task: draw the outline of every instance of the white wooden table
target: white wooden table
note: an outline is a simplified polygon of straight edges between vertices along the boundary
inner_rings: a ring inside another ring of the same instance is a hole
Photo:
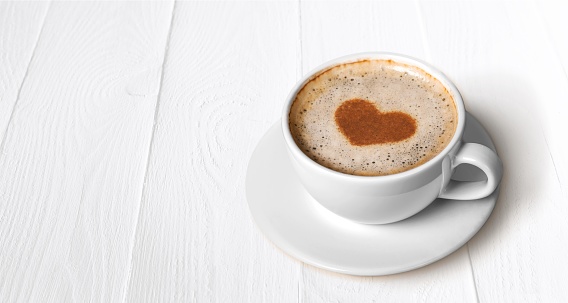
[[[152,2],[99,3],[81,2],[0,3],[0,302],[147,302],[167,301],[190,302],[566,302],[568,298],[568,115],[568,2],[552,1],[437,2],[408,0],[387,2],[307,2],[302,1],[266,3]],[[431,62],[453,79],[464,95],[467,109],[483,123],[493,137],[506,168],[500,198],[487,224],[469,243],[445,259],[423,268],[398,275],[368,278],[338,275],[303,264],[279,251],[258,231],[247,209],[244,181],[248,160],[258,140],[279,117],[285,96],[299,77],[324,61],[350,53],[379,50],[403,53]]]

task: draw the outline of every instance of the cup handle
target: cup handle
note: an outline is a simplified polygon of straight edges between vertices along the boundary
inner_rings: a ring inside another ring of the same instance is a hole
[[[451,171],[454,171],[454,168],[464,163],[473,165],[481,169],[487,175],[487,180],[483,181],[462,181],[450,180],[447,186],[441,192],[439,198],[459,200],[473,200],[483,198],[493,193],[500,181],[503,173],[503,168],[501,160],[493,150],[483,145],[475,143],[464,143],[451,162]]]

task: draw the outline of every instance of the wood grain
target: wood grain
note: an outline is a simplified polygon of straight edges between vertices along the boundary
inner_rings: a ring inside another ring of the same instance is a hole
[[[392,51],[409,55],[429,61],[429,45],[423,36],[420,10],[412,0],[392,2],[302,2],[302,36],[303,72],[307,73],[312,68],[328,60],[347,54],[370,51]],[[306,265],[302,271],[303,291],[301,301],[314,302],[441,302],[449,301],[476,302],[475,287],[470,266],[467,248],[464,247],[448,257],[428,267],[402,274],[383,277],[354,278],[347,276],[340,276]]]
[[[131,250],[147,159],[166,39],[170,23],[172,3],[75,3],[55,2],[51,6],[7,133],[0,159],[0,246],[2,259],[0,263],[0,299],[7,302],[121,301],[125,294]],[[26,20],[16,20],[17,27]]]
[[[266,240],[255,226],[249,213],[244,190],[244,181],[249,158],[258,140],[279,117],[284,99],[297,77],[298,15],[296,3],[231,3],[181,2],[176,4],[171,38],[165,66],[164,82],[160,100],[146,186],[144,191],[137,232],[127,301],[236,302],[289,302],[298,300],[299,262],[285,255]]]
[[[48,3],[33,3],[1,2],[0,5],[0,148],[1,148],[5,133],[7,127],[15,105],[24,79],[43,24],[48,7]],[[1,192],[0,190],[0,199],[2,199]]]
[[[563,140],[555,128],[564,124],[551,112],[564,109],[567,84],[559,60],[547,38],[546,30],[537,14],[537,10],[533,3],[428,2],[422,4],[428,41],[432,47],[433,61],[454,80],[463,93],[467,108],[485,125],[495,142],[504,164],[505,170],[500,197],[491,218],[481,231],[469,244],[479,298],[480,302],[560,302],[568,298],[568,289],[562,285],[568,271],[568,263],[563,261],[568,253],[568,241],[565,235],[568,211],[555,168],[558,154],[552,154],[548,143]]]

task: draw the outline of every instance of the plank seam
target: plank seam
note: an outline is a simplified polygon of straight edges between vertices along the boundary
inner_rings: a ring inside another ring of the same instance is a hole
[[[475,293],[476,302],[479,303],[480,303],[477,286],[476,283],[474,269],[471,258],[469,243],[467,245],[467,251],[470,268],[473,282]]]
[[[420,27],[420,34],[421,36],[424,53],[425,56],[427,61],[431,61],[432,59],[429,46],[428,45],[427,40],[427,36],[425,27],[425,23],[423,17],[422,10],[420,6],[419,0],[415,0],[414,2],[418,20]]]
[[[42,24],[33,48],[24,76],[22,79],[21,83],[16,96],[16,99],[12,107],[12,111],[11,112],[5,129],[4,134],[0,143],[0,156],[3,154],[6,140],[8,135],[8,132],[12,123],[21,94],[24,85],[27,79],[29,73],[30,67],[35,57],[36,51],[42,34],[44,29],[46,20],[52,4],[52,1],[50,1],[46,10],[46,12],[43,18]]]
[[[301,0],[298,0],[298,28],[299,50],[299,72],[297,78],[300,79],[304,73],[303,50],[303,38],[302,31],[303,33],[302,21],[301,4]],[[298,303],[302,303],[303,299],[303,286],[304,280],[303,281],[304,272],[304,263],[300,262],[299,276],[298,283],[298,298],[297,296]]]
[[[568,74],[563,64],[561,64],[562,62],[561,58],[559,54],[556,46],[553,41],[551,37],[549,28],[550,28],[549,24],[543,16],[541,7],[538,4],[538,2],[533,0],[532,2],[537,11],[536,14],[538,18],[543,25],[545,33],[546,33],[546,39],[548,43],[552,49],[556,57],[556,60],[561,63],[559,64],[563,72],[566,79],[567,81],[568,79]]]
[[[124,296],[122,302],[126,302],[132,277],[134,246],[137,238],[140,222],[145,190],[148,179],[148,173],[153,147],[160,105],[162,88],[163,86],[165,66],[168,55],[175,15],[175,12],[177,1],[173,1],[172,14],[171,12],[170,25],[168,31],[168,35],[166,40],[163,60],[161,70],[160,80],[157,100],[154,113],[152,130],[150,140],[147,159],[145,168],[140,201],[138,208],[138,214],[136,220],[136,226],[135,224],[130,248],[130,252],[128,270],[128,277],[125,284]]]
[[[561,68],[563,73],[566,80],[568,80],[568,74],[562,62],[561,58],[559,54],[556,46],[551,36],[549,28],[550,28],[549,24],[543,16],[542,12],[542,8],[538,5],[537,1],[532,1],[534,7],[536,7],[536,13],[537,17],[543,26],[544,31],[546,40],[554,53],[556,57],[556,60]],[[545,142],[548,153],[552,162],[557,180],[563,197],[564,197],[564,190],[558,171],[556,164],[545,133],[542,128],[542,125],[540,125],[542,134]]]
[[[300,63],[299,64],[299,68],[298,79],[299,77],[300,79],[304,72],[303,69],[304,66],[303,61],[303,46],[302,39],[303,41],[302,28],[302,23],[301,4],[301,0],[298,0],[298,29],[299,49],[299,55],[298,55]]]
[[[561,191],[563,198],[564,196],[564,191],[560,177],[553,157],[552,152],[549,146],[548,140],[543,130],[541,125],[541,132],[545,142],[546,148],[552,163],[557,181]]]

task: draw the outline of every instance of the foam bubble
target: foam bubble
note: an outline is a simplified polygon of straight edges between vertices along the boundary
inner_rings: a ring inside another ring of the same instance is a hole
[[[306,155],[323,166],[344,173],[358,175],[386,175],[405,171],[425,163],[443,150],[451,140],[457,126],[457,111],[452,97],[441,83],[420,69],[386,60],[366,60],[357,62],[339,65],[325,71],[307,83],[297,95],[291,107],[289,119],[291,133],[296,143]],[[352,145],[338,127],[334,117],[336,109],[344,102],[353,99],[361,99],[370,101],[382,112],[393,112],[398,111],[409,114],[416,120],[417,125],[415,134],[407,139],[398,142],[358,146]]]

